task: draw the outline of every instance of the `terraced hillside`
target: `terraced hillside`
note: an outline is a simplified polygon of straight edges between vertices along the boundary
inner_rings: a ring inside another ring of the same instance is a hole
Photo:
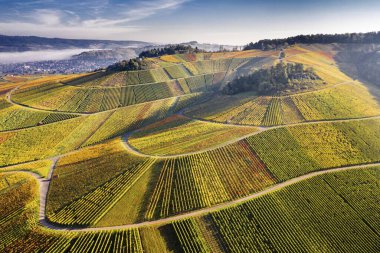
[[[0,248],[1,252],[379,252],[380,240],[380,106],[374,91],[358,80],[354,80],[341,71],[334,58],[336,53],[325,46],[296,45],[285,49],[285,57],[279,57],[280,51],[266,50],[168,55],[148,59],[152,68],[137,71],[101,72],[80,75],[27,77],[0,84],[0,228],[2,232]],[[305,68],[312,67],[320,85],[309,87],[310,80],[301,85],[303,89],[264,96],[254,90],[231,95],[221,92],[226,85],[240,76],[280,63],[301,63]]]

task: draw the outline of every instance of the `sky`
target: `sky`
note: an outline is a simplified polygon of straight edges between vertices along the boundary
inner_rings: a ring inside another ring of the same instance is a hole
[[[49,37],[84,39],[135,40],[162,43],[176,43],[196,40],[197,42],[236,45],[242,45],[262,39],[281,38],[302,34],[359,32],[380,31],[380,0],[228,0],[76,0],[0,0],[0,34],[11,35],[31,35]]]

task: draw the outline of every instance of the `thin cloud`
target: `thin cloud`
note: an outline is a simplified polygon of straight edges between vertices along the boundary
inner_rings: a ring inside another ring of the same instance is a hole
[[[103,18],[86,20],[83,23],[90,26],[95,25],[107,26],[120,25],[150,17],[162,11],[171,10],[176,9],[185,3],[190,1],[188,0],[160,0],[158,1],[141,1],[138,5],[133,8],[129,9],[121,14],[121,18],[115,19],[109,19]],[[128,8],[127,6],[123,6],[121,7]]]
[[[119,36],[125,37],[127,33],[145,30],[147,28],[137,26],[130,24],[134,21],[145,19],[165,11],[175,10],[190,0],[155,0],[153,1],[137,1],[133,3],[118,4],[116,6],[107,1],[101,1],[100,5],[93,4],[84,12],[85,5],[81,3],[77,6],[79,10],[65,9],[63,6],[54,8],[43,8],[39,5],[31,11],[21,12],[19,17],[10,21],[0,21],[0,29],[2,33],[11,34],[31,34],[43,36],[70,37],[86,37],[97,38]],[[33,3],[39,3],[42,1],[36,1]]]

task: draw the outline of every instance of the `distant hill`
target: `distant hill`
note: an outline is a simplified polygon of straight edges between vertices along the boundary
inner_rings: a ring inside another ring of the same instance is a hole
[[[150,43],[141,41],[123,41],[101,40],[89,40],[71,39],[53,38],[49,38],[33,36],[12,36],[0,35],[0,52],[22,52],[26,51],[49,50],[73,49],[77,48],[84,49],[110,49],[132,47],[142,47],[152,45],[154,43]]]
[[[321,44],[342,43],[380,43],[380,32],[372,32],[368,33],[357,33],[335,34],[326,34],[304,35],[300,35],[283,39],[269,39],[261,40],[255,43],[250,43],[244,47],[244,50],[258,49],[265,50],[269,50],[284,46],[298,44],[313,44],[317,43]]]
[[[83,52],[79,54],[75,55],[71,57],[72,59],[81,60],[112,60],[116,61],[125,59],[129,59],[137,57],[137,49],[127,48],[116,48],[116,49],[94,50]]]

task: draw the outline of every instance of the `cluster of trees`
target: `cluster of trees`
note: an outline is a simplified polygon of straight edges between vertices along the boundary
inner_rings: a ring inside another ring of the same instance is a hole
[[[380,43],[380,32],[371,32],[369,33],[358,33],[336,34],[327,34],[305,35],[301,35],[293,37],[289,37],[285,39],[271,39],[261,40],[255,43],[252,42],[245,46],[243,50],[249,50],[254,49],[267,50],[276,49],[281,47],[285,47],[289,45],[300,44],[309,44],[318,43],[322,44],[339,43]]]
[[[277,94],[286,91],[291,91],[309,88],[314,82],[320,79],[316,73],[310,68],[305,69],[304,64],[289,64],[280,63],[270,68],[258,70],[247,76],[240,77],[230,82],[225,86],[223,87],[222,92],[229,95],[247,91],[255,91],[259,94],[264,95]]]
[[[125,60],[121,61],[111,65],[107,67],[106,72],[110,72],[127,71],[131,71],[149,69],[148,64],[147,62],[143,60],[138,58],[133,58],[135,59]]]
[[[161,48],[155,48],[145,51],[141,52],[139,55],[140,58],[155,57],[157,57],[165,55],[184,54],[197,53],[204,52],[204,50],[201,50],[196,47],[197,48],[192,48],[191,46],[187,45],[170,45],[172,46]]]

